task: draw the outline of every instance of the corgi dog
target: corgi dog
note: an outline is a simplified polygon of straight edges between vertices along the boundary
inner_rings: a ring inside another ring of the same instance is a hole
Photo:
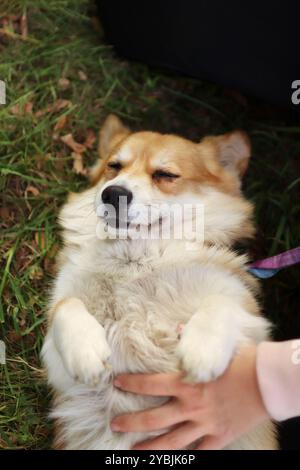
[[[113,377],[121,373],[159,373],[183,371],[186,380],[195,383],[213,380],[222,374],[241,345],[259,342],[268,338],[270,323],[261,316],[257,299],[258,283],[247,270],[247,257],[233,251],[234,243],[253,236],[252,205],[241,194],[241,179],[247,168],[250,155],[250,142],[242,131],[204,138],[199,144],[175,135],[166,135],[154,132],[132,132],[115,116],[109,115],[100,132],[100,159],[92,171],[92,186],[79,194],[72,194],[60,213],[64,245],[59,256],[59,271],[54,283],[48,313],[48,328],[42,351],[42,359],[47,371],[48,381],[54,392],[54,401],[51,416],[57,423],[54,447],[64,449],[129,449],[136,443],[166,431],[127,433],[112,432],[110,422],[117,415],[162,405],[167,398],[135,395],[123,392],[113,386]],[[277,449],[274,423],[266,422],[230,445],[227,449]],[[172,207],[183,208],[188,205],[193,208],[176,217]],[[180,224],[188,227],[183,236],[173,235]],[[190,443],[189,448],[194,448],[196,443]],[[196,216],[202,220],[197,225]]]

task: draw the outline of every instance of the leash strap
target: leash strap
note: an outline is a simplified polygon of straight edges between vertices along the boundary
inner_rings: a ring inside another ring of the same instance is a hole
[[[274,256],[257,261],[251,264],[249,268],[250,272],[259,278],[264,279],[274,276],[277,272],[283,268],[294,265],[300,262],[300,247],[295,248]]]

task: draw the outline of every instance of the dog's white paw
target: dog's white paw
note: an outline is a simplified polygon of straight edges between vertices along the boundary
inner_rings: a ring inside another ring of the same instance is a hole
[[[98,328],[95,328],[80,337],[73,337],[62,354],[63,361],[70,375],[77,381],[91,385],[95,385],[100,381],[102,373],[110,367],[108,361],[111,351],[102,331]],[[101,325],[98,325],[101,329]]]
[[[65,312],[59,312],[54,322],[54,338],[56,346],[61,356],[64,365],[68,373],[73,379],[85,384],[95,385],[98,383],[104,370],[109,368],[108,361],[111,351],[106,339],[103,327],[98,323],[96,319],[86,312],[82,316],[81,312],[73,311],[65,315]]]
[[[222,335],[220,336],[213,331],[197,328],[196,321],[192,318],[184,328],[181,335],[177,348],[177,355],[180,361],[180,367],[186,374],[184,380],[188,382],[196,383],[201,382],[207,382],[213,380],[222,374],[226,369],[233,355],[234,351],[233,344]]]

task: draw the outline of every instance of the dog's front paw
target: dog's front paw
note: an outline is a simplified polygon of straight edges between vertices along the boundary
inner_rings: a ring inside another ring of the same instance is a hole
[[[234,353],[234,347],[231,341],[226,338],[222,335],[217,334],[217,332],[212,330],[199,328],[196,318],[192,318],[183,329],[177,348],[176,352],[180,362],[180,367],[185,373],[185,381],[194,383],[211,381],[221,375],[227,367]]]
[[[91,385],[96,385],[99,381],[104,370],[109,368],[108,361],[111,351],[106,339],[103,327],[91,315],[87,314],[84,318],[74,315],[72,322],[65,323],[64,319],[57,324],[55,330],[55,342],[62,359],[64,365],[68,373],[74,380]]]
[[[79,337],[74,337],[63,355],[63,360],[70,375],[77,381],[91,385],[96,385],[100,380],[102,373],[110,367],[108,361],[111,351],[103,334],[103,333],[98,327],[93,330],[88,332],[85,336]]]

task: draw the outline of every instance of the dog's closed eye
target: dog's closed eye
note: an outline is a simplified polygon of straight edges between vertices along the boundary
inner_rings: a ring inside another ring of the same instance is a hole
[[[163,179],[164,180],[173,181],[171,180],[176,179],[180,177],[180,175],[170,172],[163,170],[156,170],[152,175],[153,180],[159,181]]]
[[[113,169],[118,171],[122,169],[122,164],[119,162],[109,162],[108,165],[109,168]]]

